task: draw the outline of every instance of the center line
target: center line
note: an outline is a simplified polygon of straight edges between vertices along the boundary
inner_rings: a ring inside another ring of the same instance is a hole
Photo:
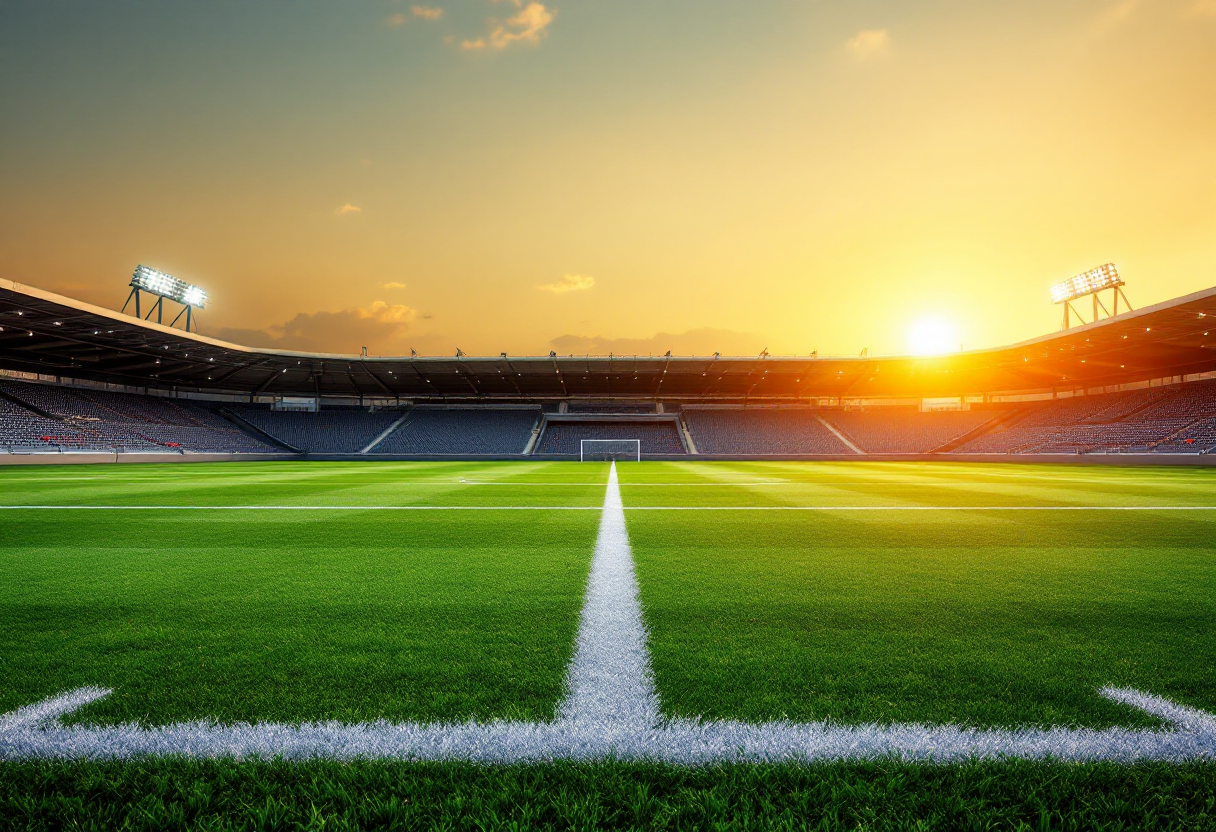
[[[575,654],[568,672],[568,698],[558,709],[559,717],[586,727],[640,729],[652,728],[659,719],[658,699],[654,689],[636,580],[616,471],[613,463],[608,481],[597,542],[584,602]]]

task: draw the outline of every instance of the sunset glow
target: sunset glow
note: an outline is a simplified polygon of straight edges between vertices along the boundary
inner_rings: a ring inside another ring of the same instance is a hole
[[[997,346],[1052,332],[1060,324],[1050,287],[1101,263],[1116,262],[1137,308],[1210,286],[1216,261],[1216,61],[1216,14],[1193,0],[994,3],[605,3],[588,0],[473,0],[458,4],[207,4],[20,0],[0,8],[0,276],[113,308],[122,306],[127,276],[140,262],[199,282],[214,299],[197,320],[201,333],[253,345],[379,354],[547,354],[550,349],[721,354],[896,354],[908,351],[908,309],[956,321],[949,348]]]
[[[958,342],[955,327],[948,321],[936,318],[928,318],[916,322],[909,328],[908,339],[909,350],[912,354],[922,356],[941,355],[958,350],[960,346]]]

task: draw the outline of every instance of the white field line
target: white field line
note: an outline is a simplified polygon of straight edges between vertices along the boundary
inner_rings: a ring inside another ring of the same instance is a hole
[[[436,505],[218,505],[214,506],[204,505],[0,505],[0,510],[36,510],[40,511],[61,510],[169,511],[517,511],[601,511],[601,506],[503,506],[495,505],[483,506],[461,505],[442,506]]]
[[[1216,759],[1216,719],[1210,714],[1130,689],[1103,688],[1102,695],[1142,710],[1170,723],[1171,729],[982,729],[914,724],[842,726],[825,722],[809,723],[671,720],[653,723],[624,720],[625,710],[612,709],[597,719],[560,718],[552,723],[491,722],[487,723],[306,723],[297,725],[270,723],[220,725],[203,721],[148,728],[133,724],[108,727],[63,726],[56,718],[109,693],[105,690],[82,688],[11,714],[0,719],[0,759],[122,759],[144,756],[180,755],[198,758],[373,759],[460,760],[485,763],[537,762],[555,760],[648,760],[685,765],[705,765],[729,762],[806,762],[824,760],[859,760],[889,757],[909,761],[947,763],[978,759],[1050,759],[1062,761],[1179,762]]]
[[[107,727],[63,726],[60,717],[110,693],[101,688],[80,688],[0,716],[0,759],[122,759],[153,755],[179,755],[198,758],[371,759],[459,760],[483,763],[542,762],[552,760],[649,760],[684,765],[705,765],[729,762],[798,762],[884,758],[940,763],[980,759],[1051,759],[1065,761],[1184,761],[1216,759],[1216,716],[1130,689],[1104,688],[1100,694],[1168,722],[1170,729],[978,729],[947,725],[896,724],[764,723],[662,719],[652,681],[637,590],[617,481],[610,478],[574,656],[568,675],[568,694],[552,722],[424,723],[241,723],[226,725],[202,721],[147,728],[134,724]]]
[[[567,674],[567,697],[558,710],[559,720],[579,725],[585,730],[611,731],[619,727],[627,732],[637,726],[654,726],[659,720],[659,707],[653,684],[637,587],[616,470],[613,462],[609,477],[598,536],[583,607],[574,656]]]

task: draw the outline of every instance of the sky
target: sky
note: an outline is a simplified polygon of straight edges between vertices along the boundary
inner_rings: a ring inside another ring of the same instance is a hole
[[[895,354],[917,349],[919,338],[974,349],[1034,338],[1060,327],[1050,284],[1109,261],[1118,264],[1131,303],[1141,307],[1216,284],[1216,0],[427,0],[108,0],[0,0],[0,276],[112,308],[121,308],[133,268],[141,262],[206,288],[210,300],[199,316],[201,333],[254,346],[369,354],[649,354]]]

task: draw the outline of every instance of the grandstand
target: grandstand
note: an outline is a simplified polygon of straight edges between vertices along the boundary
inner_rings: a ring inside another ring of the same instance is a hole
[[[198,404],[149,396],[12,381],[0,379],[0,393],[7,405],[0,445],[12,449],[73,451],[212,453],[276,453],[280,449],[248,434],[216,413]]]
[[[235,417],[284,445],[304,453],[359,454],[396,423],[403,415],[397,410],[379,410],[370,413],[368,409],[342,407],[314,412],[296,412],[272,411],[267,407],[240,406],[225,409]]]
[[[547,413],[539,407],[332,407],[313,412],[276,411],[265,405],[214,404],[0,379],[0,451],[10,453],[56,452],[159,453],[299,453],[321,455],[428,456],[577,456],[583,439],[638,439],[644,456],[837,456],[951,453],[956,455],[1203,454],[1216,450],[1216,383],[1216,379],[1054,400],[940,412],[881,406],[861,411],[811,407],[668,406],[669,413],[599,410]]]
[[[0,449],[10,452],[18,450],[42,450],[81,447],[81,436],[61,422],[46,418],[5,398],[0,398]]]
[[[540,409],[417,409],[410,412],[400,426],[374,450],[381,454],[473,454],[499,455],[523,453],[540,418]]]
[[[930,455],[936,458],[1006,459],[1088,455],[1193,460],[1216,452],[1216,340],[1205,327],[1216,301],[1216,288],[1011,346],[930,358],[561,356],[428,358],[321,355],[243,347],[131,317],[0,279],[0,452],[9,457],[38,453],[249,454],[396,457],[576,457],[583,439],[638,439],[644,457],[832,457]]]
[[[1205,427],[1216,417],[1216,380],[1201,380],[1195,382],[1065,399],[1026,409],[1020,419],[1012,420],[990,433],[977,437],[956,449],[956,453],[1037,454],[1062,453],[1206,453],[1216,445],[1208,440],[1210,433]]]
[[[933,412],[919,412],[914,410],[888,409],[859,412],[839,411],[826,414],[824,419],[861,450],[869,454],[906,454],[929,453],[999,417],[1000,411],[984,410]]]
[[[831,430],[816,411],[808,409],[704,410],[688,408],[682,414],[699,452],[703,454],[813,454],[828,455],[857,453]]]

